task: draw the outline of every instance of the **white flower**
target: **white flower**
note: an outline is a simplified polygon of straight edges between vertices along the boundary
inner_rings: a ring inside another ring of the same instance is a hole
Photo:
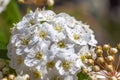
[[[48,51],[48,45],[44,43],[40,43],[39,45],[41,46],[36,45],[38,46],[35,46],[33,50],[31,50],[31,51],[26,57],[24,61],[27,66],[33,67],[40,66],[39,64],[43,65],[41,64],[46,65],[47,62],[52,59],[52,53],[49,49]]]
[[[69,49],[74,50],[73,46],[74,48],[74,44],[69,44],[65,41],[64,40],[62,41],[57,42],[53,44],[52,44],[50,49],[55,55],[62,52],[68,51]]]
[[[28,73],[30,77],[31,80],[46,80],[46,76],[45,76],[47,73],[46,67],[44,66],[36,66],[38,67],[33,67],[29,69]]]
[[[11,0],[0,0],[0,13],[3,12],[10,1]]]
[[[69,15],[64,13],[56,14],[53,11],[49,10],[41,10],[37,9],[35,12],[31,12],[24,16],[22,20],[16,24],[14,26],[11,31],[11,38],[8,47],[8,57],[11,59],[10,66],[16,70],[17,74],[29,74],[31,80],[49,80],[53,79],[68,80],[77,80],[77,73],[80,71],[83,64],[80,58],[80,56],[83,52],[82,51],[86,52],[83,47],[86,46],[91,46],[91,47],[95,46],[97,42],[94,37],[93,31],[86,25],[81,22],[75,20],[75,18],[70,16]],[[88,48],[87,52],[91,51]]]
[[[17,74],[21,74],[26,73],[29,69],[29,67],[24,64],[24,56],[21,56],[14,54],[14,57],[13,55],[10,63],[10,65],[11,67],[16,70]]]
[[[77,21],[76,21],[74,17],[72,17],[65,13],[61,13],[56,16],[58,17],[63,17],[66,21],[67,26],[72,28],[73,27],[74,27]]]
[[[75,76],[75,75],[80,69],[82,65],[80,60],[78,56],[76,54],[72,54],[75,52],[73,50],[69,50],[65,52],[63,52],[56,54],[56,57],[55,57],[57,61],[55,65],[57,69],[58,70],[60,75],[68,75]]]

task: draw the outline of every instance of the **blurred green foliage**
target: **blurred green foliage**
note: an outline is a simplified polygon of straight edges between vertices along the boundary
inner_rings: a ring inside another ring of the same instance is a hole
[[[78,75],[78,80],[88,80],[88,75],[86,74],[84,74],[81,72],[79,73],[78,73],[77,77]]]
[[[0,13],[0,58],[3,58],[8,59],[7,56],[7,45],[9,41],[10,35],[10,28],[14,25],[12,24],[17,22],[21,19],[21,15],[16,1],[18,0],[11,0],[6,9],[4,12],[3,11],[1,15]]]
[[[11,0],[6,9],[1,15],[0,13],[0,41],[6,43],[8,43],[9,38],[10,34],[10,28],[14,25],[12,24],[18,22],[21,18],[21,16],[18,6],[16,2],[16,0]]]

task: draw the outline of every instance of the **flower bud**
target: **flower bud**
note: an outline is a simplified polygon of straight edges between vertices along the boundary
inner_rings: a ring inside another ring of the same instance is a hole
[[[49,6],[53,6],[54,4],[54,0],[47,0],[47,5]]]
[[[113,66],[111,65],[106,65],[106,70],[110,72],[113,71]]]
[[[45,5],[47,1],[48,0],[33,0],[33,3],[37,6],[45,6]]]
[[[26,80],[30,80],[30,76],[27,74],[25,75],[26,79]]]
[[[113,55],[117,53],[118,52],[117,48],[110,48],[110,54]]]
[[[102,57],[98,57],[97,60],[97,62],[102,63],[100,64],[104,63],[104,58]]]
[[[94,67],[93,65],[93,70],[96,72],[100,71],[100,67],[96,65]]]
[[[94,60],[90,59],[88,59],[87,65],[92,66],[90,65],[94,65]]]
[[[120,43],[117,45],[118,49],[120,49]]]
[[[17,2],[24,3],[24,0],[17,0],[19,1]]]
[[[109,44],[105,44],[103,47],[104,50],[108,50],[110,47],[110,45]]]
[[[9,80],[7,78],[3,78],[2,80]]]
[[[8,80],[14,80],[15,76],[16,75],[11,74],[8,76]]]
[[[92,55],[93,54],[89,53],[87,54],[86,55],[87,60],[88,59],[92,59]]]
[[[102,56],[103,52],[103,50],[102,49],[98,49],[97,48],[96,53],[98,57]]]
[[[86,68],[83,68],[82,71],[83,74],[85,74],[89,72],[90,71]]]
[[[114,60],[113,56],[109,55],[111,56],[107,56],[106,59],[109,63],[110,62],[114,61]]]
[[[102,49],[102,47],[101,46],[97,46],[96,49],[97,50],[98,49]]]

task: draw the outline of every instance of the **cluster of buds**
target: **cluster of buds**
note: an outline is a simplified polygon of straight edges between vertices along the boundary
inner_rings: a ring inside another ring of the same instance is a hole
[[[39,7],[42,7],[46,5],[51,6],[55,5],[54,4],[54,0],[17,0],[21,3],[28,4],[33,4]]]
[[[120,80],[120,65],[119,67],[120,63],[120,54],[119,56],[118,52],[120,48],[120,44],[119,43],[117,47],[112,47],[108,44],[104,44],[106,45],[103,45],[103,47],[101,46],[97,46],[95,50],[96,58],[97,59],[93,59],[92,56],[92,54],[91,53],[86,55],[86,60],[87,58],[86,63],[87,67],[91,67],[91,71],[89,73],[93,72],[91,73],[95,75],[99,78],[103,77],[102,78],[102,80],[103,80],[103,78],[106,80]],[[87,73],[88,73],[89,70],[82,70]]]
[[[10,69],[8,65],[7,64],[6,60],[2,59],[0,59],[0,79],[7,75],[8,74]]]
[[[27,75],[19,76],[15,76],[14,74],[10,74],[6,77],[2,78],[2,80],[30,80],[29,75],[25,74]]]

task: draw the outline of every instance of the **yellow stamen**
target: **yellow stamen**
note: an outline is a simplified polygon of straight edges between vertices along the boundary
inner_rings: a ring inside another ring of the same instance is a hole
[[[45,38],[47,35],[48,34],[44,31],[41,31],[39,36],[42,38]]]
[[[73,35],[74,40],[79,40],[81,38],[76,34]]]
[[[24,45],[28,45],[29,43],[29,39],[24,39],[22,44]]]
[[[58,26],[56,26],[55,29],[56,31],[61,32],[62,28]]]
[[[43,55],[42,56],[42,52],[38,52],[35,56],[36,59],[41,60]]]
[[[63,41],[59,41],[57,44],[59,48],[64,48],[65,47],[65,43]]]
[[[66,70],[68,70],[70,67],[70,62],[69,61],[65,61],[62,63],[62,67]]]
[[[34,73],[34,77],[36,78],[40,78],[41,77],[41,73],[38,71],[36,70],[32,73]]]
[[[49,68],[53,68],[55,66],[55,62],[53,61],[51,61],[47,63],[47,67]]]
[[[86,58],[85,55],[81,55],[80,58],[82,61],[85,61]]]

